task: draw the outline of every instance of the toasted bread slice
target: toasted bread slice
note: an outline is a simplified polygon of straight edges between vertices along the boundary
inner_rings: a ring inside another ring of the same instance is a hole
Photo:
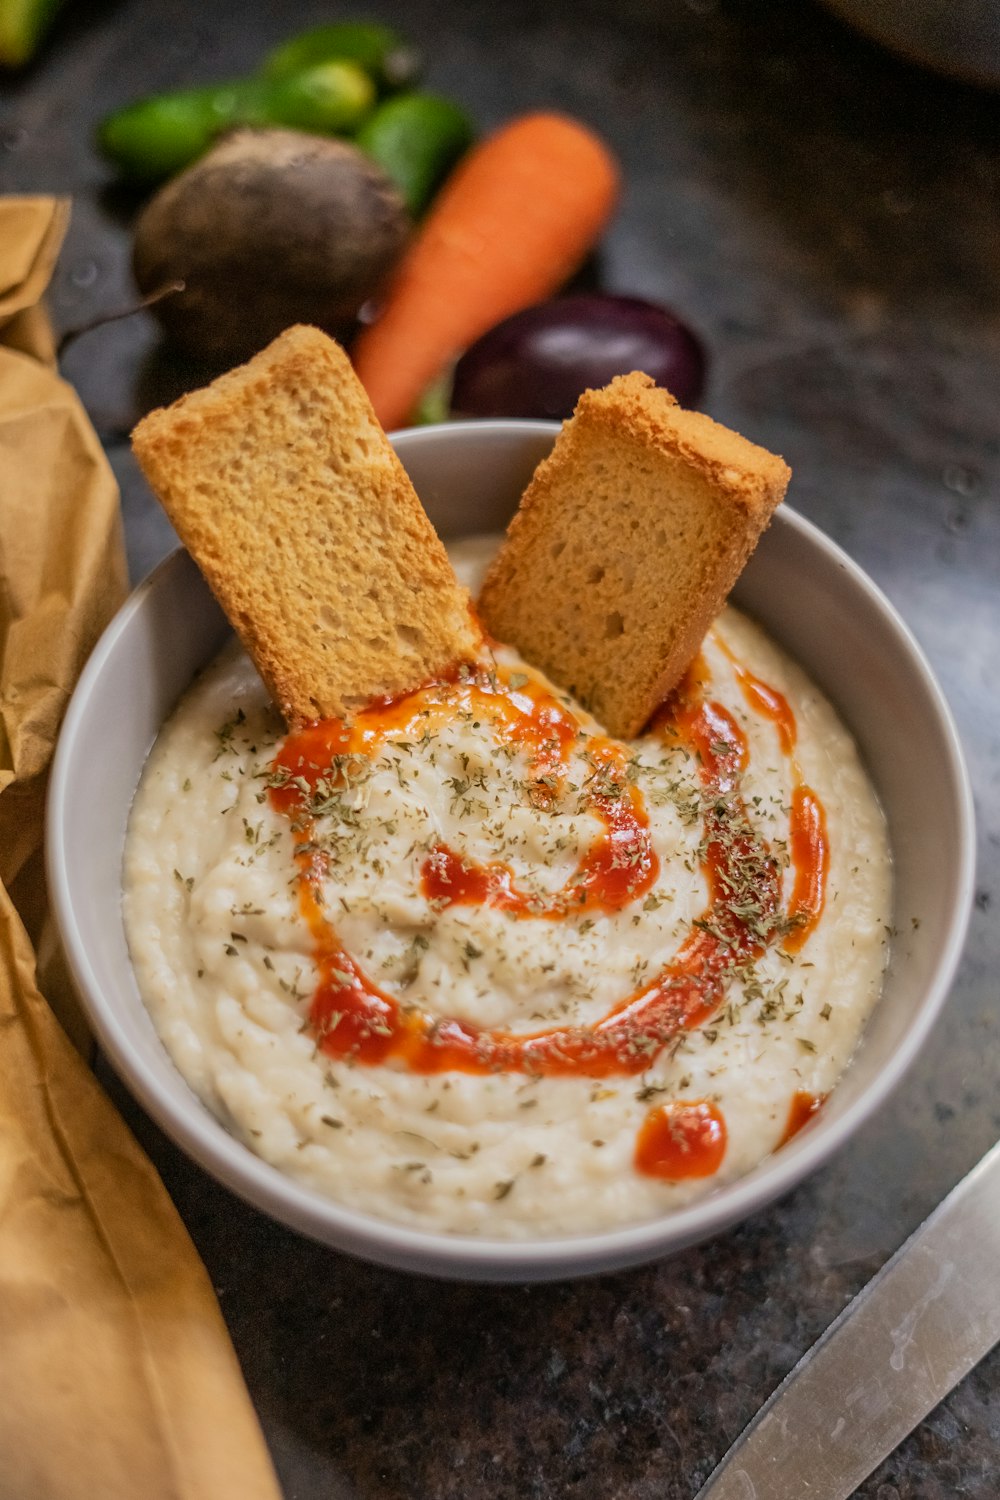
[[[492,635],[510,644],[581,701],[614,736],[633,737],[679,681],[785,491],[791,472],[782,460],[701,414],[680,409],[671,395],[640,373],[617,377],[606,389],[587,391],[527,488],[503,545],[488,572],[478,603],[481,620]]]
[[[445,551],[377,420],[343,349],[315,328],[290,328],[247,364],[143,419],[133,433],[133,446],[143,471],[235,628],[279,707],[290,722],[349,715],[374,698],[400,694],[475,654],[479,638],[465,590],[458,585]]]

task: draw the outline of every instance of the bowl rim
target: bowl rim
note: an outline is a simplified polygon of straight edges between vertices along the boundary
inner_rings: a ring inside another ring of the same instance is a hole
[[[829,1159],[880,1106],[906,1073],[940,1015],[961,957],[971,912],[975,873],[975,814],[970,780],[953,714],[918,641],[884,593],[856,562],[812,522],[783,504],[770,524],[799,532],[867,596],[909,657],[942,736],[958,819],[957,872],[946,912],[947,940],[939,951],[913,1020],[883,1069],[839,1117],[822,1120],[739,1179],[681,1209],[650,1220],[601,1231],[533,1240],[484,1238],[415,1228],[344,1206],[289,1177],[250,1151],[190,1093],[194,1109],[176,1099],[142,1057],[136,1055],[94,970],[61,851],[77,745],[88,710],[91,689],[151,592],[161,589],[173,570],[191,564],[187,553],[178,546],[139,583],[105,629],[83,669],[67,708],[52,765],[46,811],[46,868],[51,901],[71,973],[97,1039],[123,1082],[163,1131],[211,1175],[262,1212],[326,1245],[383,1265],[447,1278],[524,1281],[588,1275],[650,1261],[711,1237],[774,1202]],[[492,420],[445,424],[455,434],[489,431],[556,432],[556,422]],[[419,446],[442,431],[440,424],[393,434]]]

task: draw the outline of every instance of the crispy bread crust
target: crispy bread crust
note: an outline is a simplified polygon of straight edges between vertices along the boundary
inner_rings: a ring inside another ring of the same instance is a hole
[[[784,461],[699,413],[685,411],[645,374],[619,376],[604,390],[586,392],[526,490],[503,545],[485,578],[478,605],[484,626],[577,696],[614,736],[635,736],[680,680],[786,490],[790,472]]]
[[[137,459],[186,547],[192,553],[285,717],[292,723],[351,714],[373,698],[403,693],[476,653],[478,635],[466,592],[457,583],[446,553],[379,423],[345,353],[335,342],[313,327],[291,327],[251,361],[141,421],[132,435]]]

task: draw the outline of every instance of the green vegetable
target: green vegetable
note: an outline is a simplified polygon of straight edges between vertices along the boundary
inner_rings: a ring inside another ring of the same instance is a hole
[[[13,68],[21,66],[31,60],[63,0],[0,0],[0,65]]]
[[[451,370],[434,382],[426,389],[417,406],[412,418],[413,425],[429,425],[442,423],[451,417]]]
[[[392,98],[379,106],[362,127],[357,136],[357,144],[377,161],[400,188],[412,214],[418,217],[444,178],[474,138],[474,128],[468,116],[451,101],[431,93],[409,92]]]
[[[370,113],[375,103],[375,89],[367,73],[349,60],[330,60],[281,79],[258,82],[260,118],[245,123],[284,125],[319,134],[353,134]]]
[[[289,39],[268,55],[263,68],[264,75],[271,78],[285,77],[320,63],[335,60],[349,60],[361,67],[377,84],[382,93],[414,83],[420,71],[419,56],[396,31],[384,25],[366,22],[343,22],[319,26]]]
[[[224,84],[178,91],[141,100],[108,117],[99,129],[99,144],[106,155],[133,181],[150,184],[177,173],[202,154],[220,134],[234,127],[282,125],[317,134],[348,134],[356,130],[375,105],[375,86],[359,65],[348,61],[331,61],[279,79],[255,78]]]

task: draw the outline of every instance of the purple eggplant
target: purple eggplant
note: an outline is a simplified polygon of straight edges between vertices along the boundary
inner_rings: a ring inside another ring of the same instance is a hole
[[[518,417],[563,419],[570,416],[581,393],[588,388],[604,386],[616,375],[640,369],[671,391],[683,407],[697,405],[704,383],[706,357],[698,338],[669,309],[635,297],[590,293],[564,296],[527,308],[495,326],[467,349],[456,364],[451,402],[452,415],[468,417]]]

